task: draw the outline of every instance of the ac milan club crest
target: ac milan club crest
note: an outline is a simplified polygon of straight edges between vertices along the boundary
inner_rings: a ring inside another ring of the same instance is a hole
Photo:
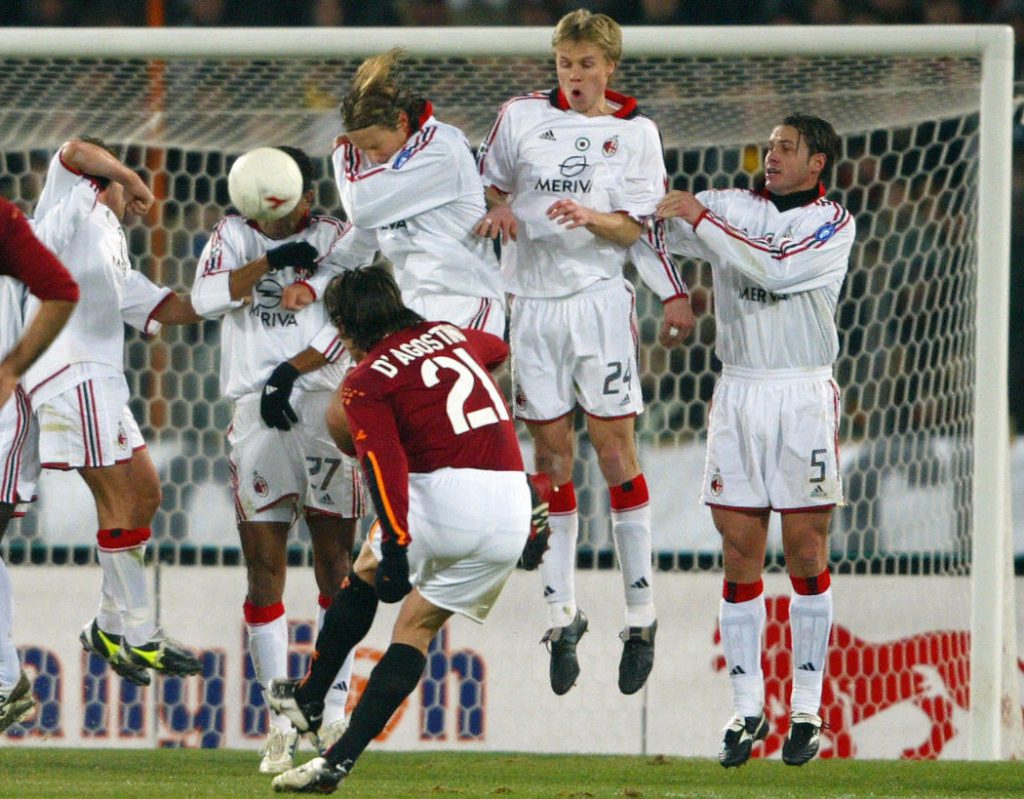
[[[710,488],[711,492],[714,496],[718,496],[721,494],[724,487],[724,481],[719,473],[715,472],[712,476],[710,482]]]
[[[126,449],[128,442],[126,432],[124,428],[123,423],[119,422],[118,424],[117,437],[117,443],[120,449]]]
[[[260,475],[254,471],[253,476],[253,490],[259,495],[264,497],[269,494],[269,485],[265,479]]]
[[[602,148],[602,154],[606,157],[611,157],[617,152],[619,145],[618,135],[616,135],[604,141]]]
[[[521,388],[517,387],[515,393],[515,399],[514,397],[515,404],[518,408],[523,409],[527,406],[527,399],[525,394]]]

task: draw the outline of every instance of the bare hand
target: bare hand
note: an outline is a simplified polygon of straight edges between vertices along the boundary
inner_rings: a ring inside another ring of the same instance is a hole
[[[672,347],[681,343],[690,336],[695,326],[695,318],[688,298],[678,297],[665,302],[663,306],[663,319],[659,335],[659,343],[666,347]]]
[[[554,202],[547,210],[547,217],[558,224],[566,226],[569,230],[587,226],[594,221],[595,211],[571,199],[564,199]]]
[[[502,244],[506,244],[511,240],[516,240],[518,232],[518,222],[508,205],[497,205],[489,210],[474,227],[473,233],[478,236],[496,239],[500,236]]]
[[[141,178],[136,175],[136,179],[128,182],[124,187],[125,205],[127,210],[137,215],[143,215],[147,213],[152,206],[154,201],[154,196],[149,188]]]
[[[695,223],[706,209],[690,192],[675,190],[665,195],[658,204],[656,210],[656,217],[663,219],[678,217],[691,224]]]
[[[298,311],[315,301],[315,297],[313,291],[308,285],[301,283],[294,283],[285,287],[282,291],[281,305],[284,310],[293,311]]]

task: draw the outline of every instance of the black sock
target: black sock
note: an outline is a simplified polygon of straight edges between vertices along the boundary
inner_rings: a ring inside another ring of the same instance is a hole
[[[386,652],[373,670],[357,705],[350,718],[348,727],[342,737],[326,754],[329,764],[340,765],[349,771],[368,744],[383,730],[386,724],[397,709],[416,687],[424,670],[426,658],[419,650],[406,644],[392,643]]]
[[[370,629],[377,609],[378,601],[375,589],[354,574],[349,575],[347,583],[337,593],[325,614],[323,625],[317,637],[309,672],[302,684],[296,688],[295,697],[301,704],[313,701],[323,701],[347,655],[366,635]]]

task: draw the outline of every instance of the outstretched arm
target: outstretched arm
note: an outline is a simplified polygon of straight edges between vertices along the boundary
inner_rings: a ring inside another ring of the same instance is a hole
[[[87,175],[103,178],[119,183],[124,187],[127,210],[137,214],[145,214],[153,204],[154,196],[140,176],[102,147],[79,139],[72,139],[61,149],[61,159],[70,168]]]

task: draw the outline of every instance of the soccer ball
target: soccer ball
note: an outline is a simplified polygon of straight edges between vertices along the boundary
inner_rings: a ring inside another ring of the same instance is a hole
[[[303,181],[300,170],[294,159],[282,150],[271,147],[259,147],[245,153],[235,160],[228,175],[228,191],[232,203],[243,216],[259,221],[268,221],[282,218],[294,209],[302,196]]]

